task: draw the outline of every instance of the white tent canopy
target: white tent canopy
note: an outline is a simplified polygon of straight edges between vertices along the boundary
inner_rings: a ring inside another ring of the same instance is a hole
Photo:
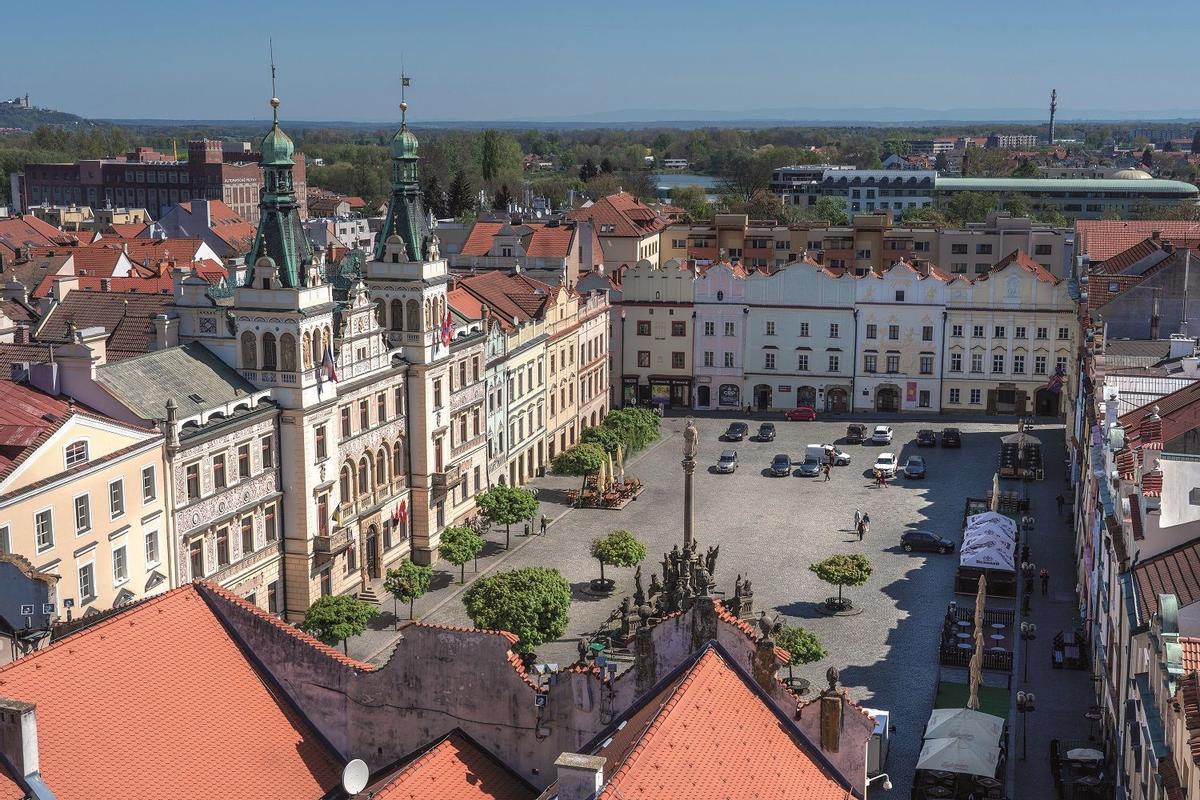
[[[1012,552],[1002,547],[991,547],[982,546],[969,549],[965,547],[960,551],[960,566],[1002,570],[1015,572],[1015,564]]]
[[[1014,520],[995,512],[985,512],[968,517],[964,533],[964,539],[970,538],[972,531],[986,531],[994,535],[1001,535],[1015,543],[1017,536],[1017,524]]]
[[[1004,727],[1003,718],[969,709],[934,709],[927,724],[924,735],[925,739],[944,738],[959,738],[984,744],[998,744]]]
[[[960,738],[932,738],[924,742],[916,768],[922,770],[933,770],[975,775],[994,778],[1000,755],[1000,747]]]

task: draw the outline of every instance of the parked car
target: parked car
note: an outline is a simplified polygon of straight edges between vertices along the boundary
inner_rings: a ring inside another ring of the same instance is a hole
[[[727,441],[742,441],[747,437],[749,430],[748,425],[743,422],[736,422],[730,424],[722,438]]]
[[[800,406],[793,409],[789,409],[785,414],[785,419],[789,421],[816,421],[816,412],[813,408],[805,406]]]
[[[729,449],[722,452],[715,466],[717,473],[734,473],[738,465],[737,451]]]
[[[916,530],[908,530],[901,535],[901,547],[906,552],[917,550],[931,551],[946,554],[954,551],[954,542],[928,531]]]
[[[791,474],[791,460],[789,455],[785,454],[777,454],[774,458],[770,467],[770,472],[772,476],[781,477],[785,477]]]
[[[895,453],[886,452],[880,454],[877,458],[873,466],[874,470],[882,473],[885,478],[894,478],[896,474],[897,464],[897,458]]]
[[[804,459],[799,468],[799,475],[802,477],[817,477],[821,474],[822,464],[821,458],[812,454],[807,454]]]
[[[941,446],[944,448],[949,447],[953,447],[957,448],[961,447],[961,434],[958,428],[946,428],[942,430],[941,439]]]
[[[833,445],[827,444],[823,445],[825,461],[835,466],[848,466],[851,462],[851,456]]]
[[[757,437],[760,442],[766,442],[773,441],[776,436],[775,426],[771,423],[767,422],[761,424],[758,430]]]
[[[874,428],[872,433],[871,440],[875,443],[886,444],[891,443],[894,435],[893,429],[889,426],[883,425],[879,425]]]
[[[903,469],[904,477],[911,479],[925,479],[927,472],[927,468],[925,460],[922,456],[913,455],[908,457]]]
[[[917,431],[916,438],[916,443],[918,447],[937,447],[937,437],[934,431],[929,429],[923,429]]]
[[[846,438],[846,443],[856,444],[860,444],[866,439],[867,431],[867,425],[859,423],[852,423],[847,426]]]

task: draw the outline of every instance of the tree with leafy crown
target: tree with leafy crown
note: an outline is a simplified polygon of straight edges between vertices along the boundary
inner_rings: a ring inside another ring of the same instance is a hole
[[[557,570],[540,567],[526,567],[481,578],[465,591],[463,601],[467,612],[477,628],[509,631],[519,638],[513,649],[518,653],[529,654],[540,644],[557,638],[565,632],[568,622],[571,599],[570,585]]]
[[[304,630],[326,644],[334,646],[341,641],[344,652],[348,653],[347,639],[362,633],[371,619],[377,615],[378,611],[374,606],[350,596],[338,595],[327,595],[319,598],[309,607],[300,626]]]
[[[384,589],[393,596],[394,604],[394,616],[398,617],[395,611],[395,603],[401,599],[410,605],[410,620],[415,616],[413,612],[415,601],[426,593],[429,589],[432,576],[432,567],[418,565],[409,559],[405,559],[395,567],[388,570],[384,580]]]
[[[854,553],[852,554],[837,554],[810,565],[809,569],[822,580],[838,587],[837,605],[844,607],[843,586],[859,586],[865,583],[872,573],[872,568],[868,559],[862,554]]]
[[[590,550],[591,556],[600,562],[600,583],[604,584],[606,580],[604,572],[606,564],[626,568],[636,566],[646,558],[646,548],[631,532],[624,530],[614,530],[605,536],[593,540]]]
[[[506,536],[505,550],[509,548],[510,541],[510,525],[525,520],[531,520],[537,512],[538,503],[533,493],[520,487],[497,485],[477,496],[476,503],[483,515],[496,524],[505,524]]]
[[[453,565],[460,567],[460,583],[465,582],[465,563],[476,558],[485,545],[483,538],[469,528],[453,526],[443,530],[440,540],[439,549],[440,556]]]

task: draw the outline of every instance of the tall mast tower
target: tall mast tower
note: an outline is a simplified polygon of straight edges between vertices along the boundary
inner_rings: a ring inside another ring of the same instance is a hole
[[[1048,135],[1048,140],[1047,144],[1052,147],[1055,141],[1055,114],[1057,106],[1057,96],[1056,89],[1052,89],[1050,103],[1050,111]]]

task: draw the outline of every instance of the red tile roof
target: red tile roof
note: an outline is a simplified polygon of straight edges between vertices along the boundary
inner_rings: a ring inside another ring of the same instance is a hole
[[[383,785],[370,791],[371,800],[533,800],[539,793],[497,759],[460,731],[456,730],[422,752],[396,773],[380,781]]]
[[[654,699],[666,699],[652,715],[641,715],[643,724],[600,751],[612,772],[598,800],[657,800],[684,796],[696,800],[725,800],[729,798],[786,797],[801,800],[845,800],[854,796],[827,767],[818,762],[791,723],[780,716],[714,648],[703,653],[675,688]]]
[[[64,343],[71,340],[70,328],[73,323],[75,330],[102,325],[108,335],[106,342],[108,361],[116,360],[146,353],[153,349],[155,332],[152,320],[156,315],[167,312],[173,301],[173,296],[135,292],[106,292],[81,289],[71,292],[49,312],[36,331],[38,341]]]
[[[147,223],[115,223],[110,225],[106,236],[109,236],[121,239],[135,239],[145,233],[148,227]]]
[[[0,343],[0,381],[8,381],[11,377],[12,364],[22,362],[52,361],[53,344],[11,343]]]
[[[598,199],[589,206],[575,210],[567,214],[567,219],[580,220],[592,220],[597,227],[597,233],[601,236],[632,237],[640,238],[660,231],[669,225],[669,221],[624,191]],[[600,230],[599,226],[613,226],[611,233]]]
[[[1124,430],[1127,446],[1133,448],[1145,446],[1150,449],[1160,449],[1162,444],[1170,442],[1200,426],[1200,382],[1196,382],[1155,400],[1148,404],[1119,416],[1118,421]],[[1160,420],[1153,420],[1153,413],[1156,408]],[[1149,424],[1147,435],[1142,430]]]
[[[504,223],[498,222],[477,221],[472,227],[468,236],[462,247],[461,252],[462,256],[485,256],[490,251],[495,234],[504,227]]]
[[[339,784],[340,760],[239,647],[195,586],[190,584],[139,604],[39,652],[0,668],[0,696],[36,703],[41,775],[60,800],[124,800],[128,798],[319,798]],[[137,731],[137,736],[119,735],[119,731]]]
[[[0,380],[0,479],[5,478],[21,463],[52,433],[64,424],[71,414],[67,401],[43,393],[24,385]]]
[[[1144,624],[1159,611],[1158,598],[1160,594],[1175,594],[1181,609],[1200,601],[1200,540],[1196,540],[1135,564],[1132,568],[1138,600],[1139,621]]]
[[[33,251],[36,255],[53,256],[69,255],[73,258],[75,274],[82,275],[110,277],[117,272],[126,274],[133,265],[119,246],[99,244],[96,245],[81,245],[69,248],[59,247],[38,248]]]
[[[1194,672],[1200,669],[1200,637],[1184,636],[1180,636],[1179,641],[1182,651],[1182,664],[1185,672]]]
[[[23,215],[10,218],[0,218],[0,254],[8,261],[14,259],[17,248],[25,251],[34,246],[46,246],[67,243],[74,240],[70,235],[51,225],[31,215]]]
[[[547,299],[553,296],[553,287],[530,278],[526,275],[492,271],[461,278],[457,283],[458,288],[466,291],[488,307],[492,313],[505,316],[510,324],[514,318],[522,322],[539,317],[543,314]]]
[[[1199,229],[1196,222],[1181,220],[1077,220],[1075,225],[1077,234],[1076,252],[1088,255],[1093,262],[1106,260],[1151,237],[1156,230],[1160,233],[1161,238],[1180,239],[1190,236],[1195,237]]]
[[[20,283],[28,290],[38,286],[46,276],[61,274],[72,274],[74,262],[72,254],[64,250],[55,255],[35,254],[16,263],[7,262],[0,273],[0,280],[6,282],[14,280]]]
[[[1194,763],[1200,765],[1200,677],[1193,671],[1180,680],[1180,692],[1182,699],[1182,704],[1187,732],[1189,749]]]
[[[244,254],[250,250],[257,232],[256,228],[241,217],[221,200],[209,200],[210,228],[231,250],[221,256]],[[181,213],[191,216],[193,204],[189,201],[176,204]]]
[[[1017,249],[997,262],[989,271],[975,280],[986,280],[991,273],[999,273],[1011,265],[1015,265],[1026,271],[1035,275],[1039,280],[1052,284],[1058,284],[1060,280],[1041,264],[1030,257],[1022,249]]]
[[[1116,254],[1097,265],[1093,265],[1093,270],[1097,270],[1107,274],[1118,274],[1127,268],[1162,250],[1159,243],[1152,239],[1146,239]]]
[[[8,773],[5,764],[0,763],[0,800],[26,800],[29,796],[23,789],[18,786],[13,776]]]

